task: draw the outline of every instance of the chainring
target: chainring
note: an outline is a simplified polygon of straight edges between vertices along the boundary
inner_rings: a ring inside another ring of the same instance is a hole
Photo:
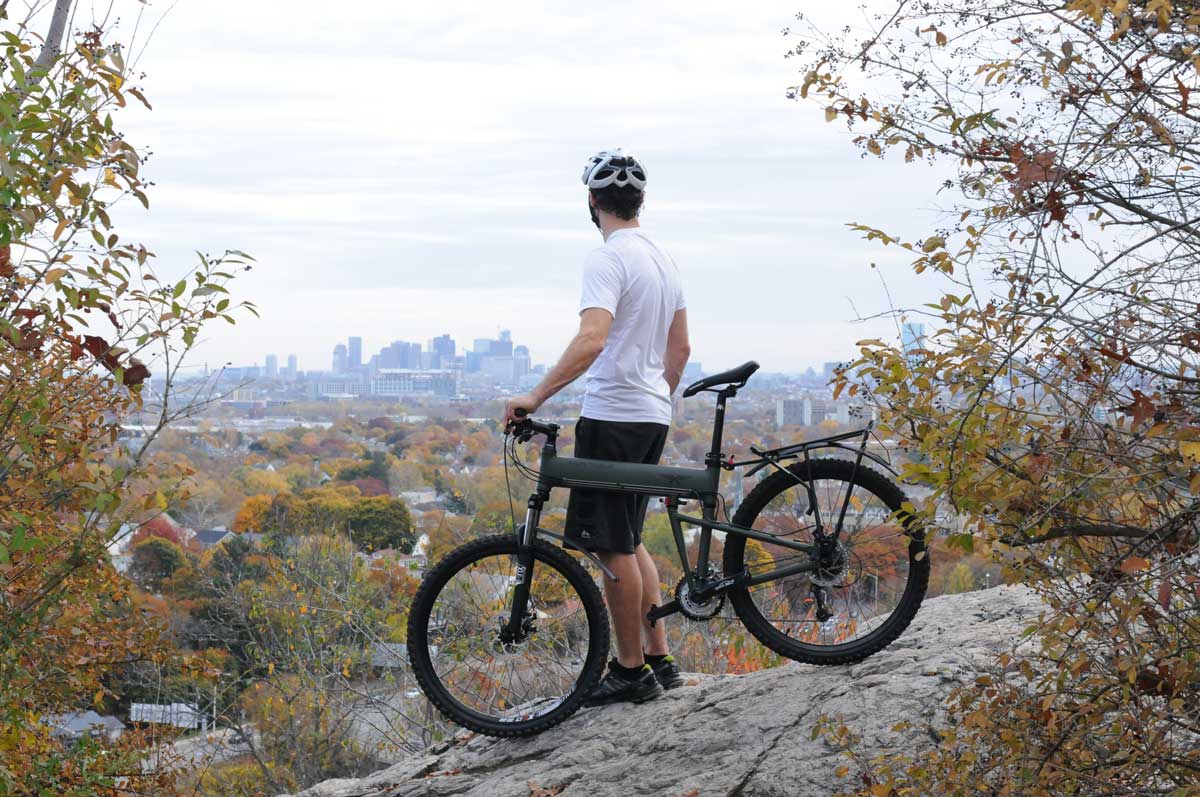
[[[691,597],[687,577],[683,576],[675,588],[675,598],[679,606],[681,614],[692,621],[707,621],[716,616],[724,606],[725,597],[723,593],[709,599],[702,603],[695,602]],[[714,568],[709,569],[709,579],[721,577]]]

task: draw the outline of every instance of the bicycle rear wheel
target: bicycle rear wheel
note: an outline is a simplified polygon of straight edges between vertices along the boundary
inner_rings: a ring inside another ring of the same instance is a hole
[[[887,646],[903,632],[917,612],[926,591],[930,569],[923,532],[902,508],[906,499],[900,488],[875,470],[841,459],[819,459],[790,465],[785,472],[775,472],[755,487],[738,508],[732,523],[794,542],[813,543],[818,513],[827,534],[834,528],[849,487],[853,487],[836,553],[820,571],[795,574],[730,592],[730,600],[743,624],[764,645],[783,656],[807,663],[830,665],[857,662]],[[725,540],[723,567],[727,576],[749,571],[752,576],[811,560],[808,554],[731,534]],[[808,492],[810,484],[816,497],[815,511]]]
[[[536,541],[525,638],[512,644],[501,641],[500,630],[509,617],[517,574],[517,540],[513,534],[480,538],[454,550],[425,576],[412,602],[407,634],[409,658],[416,680],[430,701],[452,721],[485,735],[508,737],[533,735],[556,725],[574,713],[601,677],[609,649],[609,622],[599,590],[588,572],[567,553],[540,540]]]

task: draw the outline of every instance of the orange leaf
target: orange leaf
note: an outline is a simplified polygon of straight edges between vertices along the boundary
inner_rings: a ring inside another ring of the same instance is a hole
[[[1164,611],[1169,611],[1172,594],[1172,584],[1169,577],[1164,577],[1159,586],[1157,595],[1159,604]]]
[[[1142,557],[1128,557],[1121,563],[1120,568],[1122,573],[1131,574],[1149,569],[1149,561]]]

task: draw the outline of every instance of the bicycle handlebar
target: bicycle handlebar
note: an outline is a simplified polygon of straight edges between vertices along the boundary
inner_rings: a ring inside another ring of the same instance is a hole
[[[523,408],[514,409],[514,415],[521,420],[509,421],[509,430],[522,442],[527,442],[536,434],[543,434],[551,438],[555,437],[560,427],[556,424],[550,423],[543,423],[533,420]]]

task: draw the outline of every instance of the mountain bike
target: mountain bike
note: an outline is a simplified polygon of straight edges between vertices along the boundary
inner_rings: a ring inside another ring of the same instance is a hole
[[[752,457],[738,462],[721,451],[726,404],[759,367],[754,361],[691,384],[682,394],[717,393],[711,448],[701,469],[557,456],[558,425],[523,416],[506,430],[504,457],[537,483],[515,533],[476,538],[451,552],[427,572],[412,602],[407,629],[407,649],[414,676],[426,696],[448,719],[477,732],[502,738],[538,734],[570,717],[600,680],[609,655],[610,625],[597,583],[581,563],[589,560],[604,578],[617,579],[595,554],[538,524],[552,488],[589,488],[663,499],[683,574],[670,601],[647,613],[651,624],[677,613],[697,622],[717,617],[727,599],[745,628],[766,647],[792,660],[822,665],[855,663],[886,647],[903,632],[917,612],[926,591],[930,569],[924,534],[902,490],[871,464],[892,472],[887,460],[868,448],[871,427],[767,450],[750,447]],[[772,469],[742,501],[730,523],[718,521],[720,473],[746,467],[749,475]],[[519,459],[515,448],[539,435],[545,437],[536,471]],[[694,566],[689,561],[684,525],[697,528]],[[724,534],[724,552],[719,565],[711,556],[714,533]],[[817,450],[831,450],[833,456],[811,457]],[[700,515],[683,512],[693,502]]]

